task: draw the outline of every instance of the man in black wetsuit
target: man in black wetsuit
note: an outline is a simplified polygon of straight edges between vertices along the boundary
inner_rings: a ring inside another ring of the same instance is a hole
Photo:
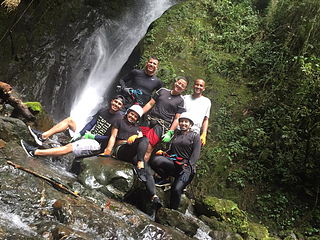
[[[142,94],[139,99],[138,103],[143,107],[150,99],[150,97],[154,90],[156,90],[160,89],[163,85],[160,79],[155,76],[155,73],[158,68],[158,59],[155,57],[150,57],[148,61],[145,65],[145,66],[144,70],[139,70],[135,69],[120,79],[121,90],[131,96],[130,89],[136,90],[140,89],[142,93]],[[131,85],[129,88],[126,84],[131,81]]]

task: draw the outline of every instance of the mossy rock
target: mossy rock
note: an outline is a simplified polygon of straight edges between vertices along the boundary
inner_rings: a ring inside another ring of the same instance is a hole
[[[24,104],[26,105],[33,114],[37,114],[42,112],[43,110],[41,103],[37,102],[25,102]]]
[[[230,200],[216,198],[216,197],[209,196],[197,201],[196,202],[196,207],[198,214],[202,214],[211,217],[215,217],[219,220],[227,223],[231,225],[234,232],[242,233],[243,234],[247,233],[248,227],[248,223],[243,212],[238,208],[237,204]]]
[[[316,235],[318,236],[306,237],[306,240],[320,240],[320,235]]]
[[[31,113],[35,115],[36,119],[35,126],[38,130],[45,131],[51,128],[54,124],[53,120],[42,107],[41,103],[37,102],[25,102],[24,104],[28,107]]]
[[[266,240],[271,238],[269,238],[269,233],[266,227],[263,226],[259,224],[253,223],[248,223],[248,235],[254,238],[255,239],[262,239]]]

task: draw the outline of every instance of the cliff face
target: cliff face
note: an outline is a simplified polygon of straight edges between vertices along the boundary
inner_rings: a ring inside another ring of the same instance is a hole
[[[6,14],[4,7],[0,9],[0,17],[1,21],[0,32],[0,77],[2,81],[11,84],[26,100],[35,101],[40,101],[49,113],[53,114],[58,119],[69,114],[74,95],[82,85],[83,80],[87,77],[92,67],[92,63],[97,57],[93,54],[87,56],[89,52],[85,45],[96,29],[110,21],[115,21],[131,5],[125,1],[89,1],[22,1],[16,10]]]

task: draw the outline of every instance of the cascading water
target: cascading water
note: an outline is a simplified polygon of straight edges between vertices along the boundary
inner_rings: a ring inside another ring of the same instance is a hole
[[[90,116],[96,112],[102,105],[106,105],[103,101],[105,93],[113,82],[115,78],[130,55],[133,49],[145,34],[149,26],[153,21],[161,16],[163,12],[176,3],[176,1],[168,0],[139,0],[132,4],[132,8],[121,17],[119,21],[109,22],[103,26],[96,30],[95,34],[88,41],[87,46],[91,46],[94,42],[93,48],[85,51],[89,53],[88,57],[92,56],[93,53],[96,57],[94,66],[81,93],[78,93],[71,110],[71,116],[77,121],[77,130],[81,130]]]

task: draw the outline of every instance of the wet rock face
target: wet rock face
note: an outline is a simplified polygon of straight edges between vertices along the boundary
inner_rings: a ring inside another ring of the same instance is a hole
[[[4,11],[0,11],[0,17],[3,21],[0,28],[0,32],[3,37],[0,47],[0,74],[2,81],[9,83],[22,94],[24,99],[41,102],[47,111],[58,119],[66,117],[69,113],[77,90],[81,89],[92,68],[92,63],[98,57],[93,53],[88,52],[86,45],[88,40],[99,27],[109,21],[114,21],[132,5],[131,1],[118,0],[104,1],[87,1],[57,1],[51,2],[45,1],[21,2],[17,10],[11,15],[6,15]],[[7,28],[13,31],[6,32]],[[18,16],[22,18],[17,22]]]
[[[176,228],[182,231],[189,236],[194,236],[196,233],[198,228],[200,227],[198,222],[194,219],[196,218],[189,217],[177,211],[168,209],[166,208],[160,208],[156,216],[156,221],[161,224],[171,226]]]
[[[153,222],[149,216],[143,214],[131,205],[125,203],[121,203],[107,197],[103,194],[93,190],[80,191],[79,198],[55,188],[46,181],[31,174],[10,166],[0,157],[0,174],[1,178],[0,185],[0,239],[30,239],[58,239],[71,237],[67,239],[137,239],[143,236],[149,239],[184,239],[183,234],[173,229],[171,229]],[[41,165],[41,159],[30,159],[30,161],[19,161],[21,165],[37,168],[37,165]],[[72,179],[70,177],[68,186],[71,186]],[[77,184],[72,184],[79,189]],[[36,172],[40,173],[40,167]],[[64,183],[67,183],[67,179],[64,179]],[[47,168],[51,168],[48,164]],[[59,175],[57,171],[55,175]],[[69,189],[76,190],[71,187]]]
[[[32,141],[32,138],[30,136],[28,129],[27,129],[25,124],[22,120],[15,118],[6,117],[0,116],[0,157],[5,157],[9,159],[13,157],[23,157],[25,154],[20,146],[20,139],[22,138],[26,140],[27,141]]]
[[[80,173],[78,176],[78,180],[81,184],[90,189],[94,189],[103,193],[107,196],[116,199],[123,200],[133,191],[135,184],[136,178],[132,169],[132,164],[110,158],[98,157],[92,157],[88,158],[85,158],[80,161]]]

